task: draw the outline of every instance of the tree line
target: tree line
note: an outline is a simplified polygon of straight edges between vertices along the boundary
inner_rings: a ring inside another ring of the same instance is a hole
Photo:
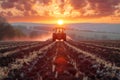
[[[0,40],[9,39],[11,39],[17,37],[17,38],[25,36],[25,34],[20,30],[14,27],[9,23],[7,21],[5,18],[0,16]]]

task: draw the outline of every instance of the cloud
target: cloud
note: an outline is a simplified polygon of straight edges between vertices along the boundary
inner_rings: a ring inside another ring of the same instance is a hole
[[[45,5],[49,5],[52,1],[53,0],[37,0],[38,2],[44,4]]]
[[[59,9],[60,7],[60,12],[62,15],[65,11],[65,6],[64,8],[66,1],[64,0],[60,0]]]
[[[98,17],[99,16],[105,16],[114,15],[114,12],[118,9],[114,6],[117,6],[120,2],[120,0],[88,0],[92,9],[96,11]]]
[[[81,13],[81,17],[91,17],[89,16],[94,17],[102,17],[114,15],[114,12],[118,9],[120,9],[120,8],[116,8],[116,6],[120,4],[120,0],[70,0],[70,3],[74,9]],[[90,11],[93,13],[86,15],[85,14],[89,12]]]
[[[71,17],[84,18],[92,18],[105,17],[109,16],[118,15],[120,14],[120,0],[28,0],[30,1],[26,0],[4,0],[0,3],[2,10],[0,12],[1,15],[5,15],[12,16],[12,14],[14,18],[13,11],[12,9],[15,9],[22,13],[22,16],[48,16],[52,17],[55,16],[59,16],[63,15],[63,17],[66,12],[67,16]],[[37,9],[34,8],[34,7],[37,3]],[[20,17],[21,15],[17,15]],[[5,10],[7,11],[4,11]]]
[[[3,1],[1,4],[2,9],[5,9],[6,10],[5,13],[6,13],[7,12],[7,14],[9,13],[9,16],[11,14],[9,11],[8,13],[7,11],[7,9],[11,9],[11,11],[12,12],[12,9],[16,8],[14,9],[21,11],[22,11],[24,16],[28,15],[26,16],[28,16],[32,14],[33,13],[36,13],[36,11],[32,9],[33,5],[35,4],[35,0],[28,0],[30,1],[22,0],[6,0],[8,1]],[[35,14],[33,14],[33,15],[34,15]]]
[[[10,16],[14,16],[13,15],[10,11],[6,13],[8,14],[6,15]]]
[[[1,11],[0,10],[0,15],[3,16],[5,15],[5,12]]]
[[[86,5],[86,0],[70,0],[70,4],[74,7],[75,10],[78,10],[86,6],[87,4]]]
[[[2,2],[1,7],[5,9],[12,8],[14,7],[14,4],[11,2]]]

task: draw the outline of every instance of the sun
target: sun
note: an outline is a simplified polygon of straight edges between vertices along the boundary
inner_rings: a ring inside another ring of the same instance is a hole
[[[58,24],[60,25],[63,25],[64,23],[64,21],[62,20],[58,20]]]

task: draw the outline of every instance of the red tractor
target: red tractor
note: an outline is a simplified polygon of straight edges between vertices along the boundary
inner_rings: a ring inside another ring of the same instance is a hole
[[[59,40],[63,40],[66,41],[66,33],[63,31],[66,30],[62,27],[58,27],[54,29],[55,33],[54,31],[52,38],[53,36],[53,41]]]

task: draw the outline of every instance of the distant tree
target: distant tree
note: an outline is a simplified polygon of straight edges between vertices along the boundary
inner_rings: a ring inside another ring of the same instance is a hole
[[[20,29],[14,28],[15,34],[15,36],[19,37],[23,37],[24,36],[25,37],[26,36]]]
[[[33,38],[39,35],[38,34],[36,31],[32,31],[30,34],[30,37]]]
[[[2,17],[0,17],[0,40],[4,40],[5,38],[9,39],[10,38],[11,39],[15,37],[20,37],[24,36],[23,32],[18,29],[16,29],[6,21],[6,19]]]

